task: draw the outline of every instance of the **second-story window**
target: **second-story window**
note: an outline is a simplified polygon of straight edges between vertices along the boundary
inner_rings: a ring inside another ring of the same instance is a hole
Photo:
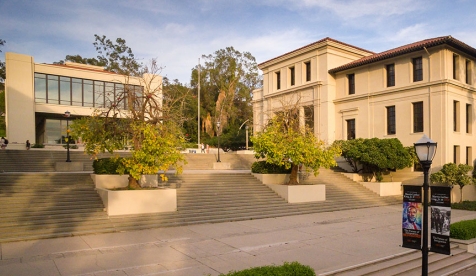
[[[289,68],[290,78],[290,85],[293,86],[295,85],[295,67],[291,67]]]
[[[354,94],[355,94],[355,74],[349,74],[347,75],[348,83],[348,93],[349,95]]]
[[[465,80],[466,84],[470,84],[472,83],[471,80],[472,79],[471,76],[471,62],[470,60],[466,60],[465,65]]]
[[[455,132],[459,132],[460,130],[460,102],[458,101],[453,101],[453,129]]]
[[[459,80],[459,56],[457,55],[453,55],[453,79],[458,80]]]
[[[423,70],[422,61],[422,57],[417,57],[419,58],[414,58],[412,59],[413,69],[413,80],[414,82],[423,80]]]
[[[390,87],[395,86],[395,65],[393,64],[388,64],[387,66],[386,64],[387,82],[387,87]]]
[[[280,72],[276,72],[276,86],[277,90],[281,89],[281,76]]]
[[[306,82],[311,81],[311,65],[310,61],[308,62],[303,63],[305,64]]]

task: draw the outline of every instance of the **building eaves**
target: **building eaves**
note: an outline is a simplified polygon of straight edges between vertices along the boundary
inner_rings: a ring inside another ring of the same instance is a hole
[[[120,75],[118,73],[105,70],[94,69],[78,66],[71,65],[57,64],[48,64],[46,65],[56,66],[64,68],[69,68],[86,71],[97,72],[109,74]]]
[[[425,48],[429,48],[441,45],[446,44],[464,52],[473,57],[476,57],[476,49],[466,44],[461,41],[456,39],[451,36],[444,36],[442,37],[432,38],[416,42],[402,46],[392,49],[376,54],[364,57],[360,59],[335,68],[329,70],[328,72],[332,74],[364,65],[395,57],[401,55],[413,52],[424,50]]]
[[[371,54],[375,54],[375,53],[368,50],[351,45],[331,38],[327,37],[325,38],[317,41],[299,48],[276,57],[266,61],[259,64],[258,65],[259,68],[265,67],[269,64],[286,56],[291,55],[298,52],[309,49],[309,50],[322,43],[325,42],[331,41],[345,46],[354,48]]]

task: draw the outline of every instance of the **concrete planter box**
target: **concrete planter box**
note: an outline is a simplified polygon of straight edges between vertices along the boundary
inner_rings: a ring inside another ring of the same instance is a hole
[[[264,184],[266,185],[271,184],[284,184],[288,182],[289,180],[289,174],[263,174],[253,173],[253,176],[259,180]]]
[[[474,239],[468,240],[464,240],[454,239],[452,238],[450,239],[451,243],[455,243],[459,245],[460,248],[464,249],[468,252],[471,253],[476,254],[476,238]]]
[[[402,193],[402,187],[401,182],[358,182],[362,185],[373,192],[381,196],[390,196],[401,195]]]
[[[158,174],[153,174],[155,175],[141,175],[141,177],[139,180],[139,185],[142,187],[152,187],[157,188],[158,186]]]
[[[97,174],[91,174],[91,178],[92,178],[96,188],[110,189],[126,187],[128,186],[128,175],[119,175]]]
[[[143,190],[122,190],[114,191],[102,188],[98,188],[97,191],[103,202],[109,216],[140,214],[151,213],[170,212],[177,211],[177,195],[175,189],[165,189]]]
[[[283,198],[289,203],[315,202],[316,201],[325,201],[326,198],[325,185],[320,184],[314,185],[291,185],[269,184],[265,184]]]

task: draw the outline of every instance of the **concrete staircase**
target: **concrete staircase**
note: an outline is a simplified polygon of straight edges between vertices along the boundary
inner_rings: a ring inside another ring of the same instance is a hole
[[[410,250],[400,255],[396,255],[363,264],[340,270],[322,274],[320,276],[328,275],[343,276],[351,276],[368,275],[383,276],[394,275],[417,276],[421,275],[421,267],[422,263],[421,256],[421,251],[415,250]],[[428,264],[428,275],[440,276],[441,275],[458,275],[458,273],[476,265],[476,255],[469,253],[455,245],[452,245],[451,250],[451,256],[433,253],[429,253]],[[463,274],[467,275],[471,274]]]

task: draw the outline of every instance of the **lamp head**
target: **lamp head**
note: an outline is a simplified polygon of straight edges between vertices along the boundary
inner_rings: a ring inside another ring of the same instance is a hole
[[[68,111],[67,110],[64,114],[65,117],[70,117],[71,113]]]
[[[216,124],[218,129],[219,127],[220,129],[221,122],[219,121],[218,120]]]
[[[415,151],[420,162],[420,163],[424,162],[428,162],[431,163],[436,153],[437,145],[437,143],[433,141],[424,134],[422,138],[415,143],[414,144]]]

